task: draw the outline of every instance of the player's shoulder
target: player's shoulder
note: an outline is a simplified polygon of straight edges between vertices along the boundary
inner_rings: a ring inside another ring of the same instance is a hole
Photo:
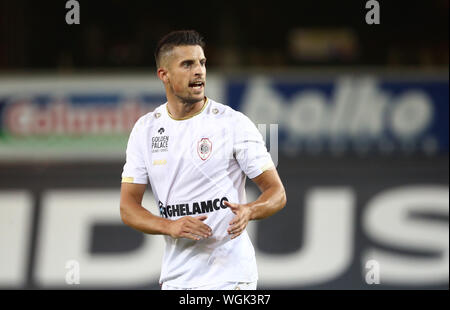
[[[151,127],[156,121],[160,119],[163,114],[163,109],[165,109],[165,104],[161,104],[161,105],[154,109],[154,110],[143,115],[137,120],[134,126],[136,129],[145,128]]]
[[[208,105],[206,110],[206,114],[210,117],[225,119],[236,122],[248,119],[242,112],[236,110],[229,106],[224,104],[208,98]]]

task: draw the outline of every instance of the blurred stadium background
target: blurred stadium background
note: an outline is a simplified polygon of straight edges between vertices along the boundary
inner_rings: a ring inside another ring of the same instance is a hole
[[[167,32],[177,29],[196,29],[206,37],[208,65],[207,95],[247,114],[266,135],[266,141],[278,164],[278,169],[287,189],[288,203],[284,210],[271,218],[250,224],[248,229],[255,246],[260,277],[259,289],[448,289],[449,269],[449,92],[448,1],[380,1],[380,25],[368,25],[365,20],[367,1],[222,1],[177,3],[161,1],[80,1],[80,25],[66,25],[66,1],[1,0],[0,10],[0,289],[94,288],[157,289],[163,249],[162,236],[146,236],[125,226],[119,216],[120,179],[128,134],[137,118],[165,101],[163,85],[156,79],[153,51],[158,39]],[[67,285],[65,281],[72,259],[80,263],[80,285]],[[149,190],[145,196],[145,206],[158,212]],[[248,198],[253,199],[258,193],[251,181],[247,181]],[[379,284],[370,284],[374,277],[379,266]],[[269,135],[269,128],[279,131],[277,138]]]

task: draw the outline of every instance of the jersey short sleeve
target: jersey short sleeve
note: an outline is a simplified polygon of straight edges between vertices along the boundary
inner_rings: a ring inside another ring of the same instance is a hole
[[[261,134],[253,122],[246,116],[240,112],[237,112],[235,118],[236,123],[234,126],[234,142],[233,149],[234,155],[244,173],[251,179],[256,177],[265,171],[275,166],[274,165],[270,154],[267,150],[265,143]]]
[[[132,130],[130,134],[127,146],[126,153],[126,162],[123,169],[122,176],[122,183],[127,183],[148,184],[148,176],[147,169],[145,163],[143,149],[144,138],[142,125],[143,117],[137,121]]]

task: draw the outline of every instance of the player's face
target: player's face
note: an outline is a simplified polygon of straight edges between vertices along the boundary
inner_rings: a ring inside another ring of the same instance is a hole
[[[168,60],[168,72],[167,72],[169,88],[174,95],[184,102],[189,103],[195,103],[204,99],[204,92],[206,80],[206,59],[202,47],[197,45],[193,45],[191,46],[180,46],[174,47]]]

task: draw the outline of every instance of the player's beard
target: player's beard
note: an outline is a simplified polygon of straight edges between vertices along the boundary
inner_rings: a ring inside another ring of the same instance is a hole
[[[204,90],[201,95],[197,95],[185,94],[187,95],[181,94],[177,94],[174,90],[172,86],[171,87],[172,92],[183,104],[188,105],[192,105],[204,99]]]

